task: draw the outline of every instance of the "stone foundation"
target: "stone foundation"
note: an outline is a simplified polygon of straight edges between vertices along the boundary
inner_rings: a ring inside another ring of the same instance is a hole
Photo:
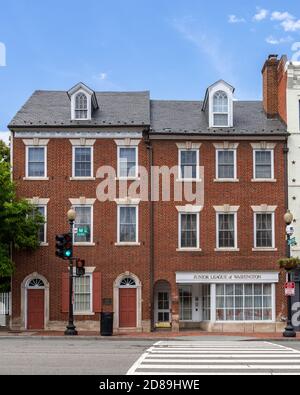
[[[273,323],[213,323],[209,322],[195,323],[185,323],[183,322],[179,324],[179,330],[197,330],[205,332],[218,333],[278,333],[282,333],[286,327],[286,323],[279,322]]]

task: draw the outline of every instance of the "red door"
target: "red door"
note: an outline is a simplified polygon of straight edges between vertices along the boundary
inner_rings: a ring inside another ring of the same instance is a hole
[[[44,329],[44,290],[39,290],[29,289],[27,296],[27,330],[40,330]]]
[[[136,312],[137,308],[136,295],[136,289],[128,288],[130,289],[126,289],[119,288],[119,312],[120,320],[119,324],[120,328],[135,328],[137,325],[137,317]]]

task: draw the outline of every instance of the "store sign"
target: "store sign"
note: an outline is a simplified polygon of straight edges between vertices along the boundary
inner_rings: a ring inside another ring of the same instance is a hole
[[[243,283],[241,284],[250,283],[279,283],[279,272],[197,272],[193,273],[193,272],[188,273],[186,272],[177,272],[176,275],[176,282],[179,284],[186,284],[207,283],[211,284],[224,283]]]

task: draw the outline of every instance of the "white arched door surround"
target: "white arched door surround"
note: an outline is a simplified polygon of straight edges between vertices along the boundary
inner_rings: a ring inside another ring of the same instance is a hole
[[[117,331],[120,326],[120,322],[119,311],[120,307],[119,305],[120,289],[125,288],[131,288],[136,289],[136,306],[137,310],[136,314],[137,320],[136,326],[137,330],[142,330],[142,286],[141,282],[137,276],[130,272],[126,272],[118,276],[114,283],[113,301],[114,305],[114,327]]]
[[[22,328],[27,329],[27,324],[28,310],[27,312],[28,305],[27,300],[28,302],[28,290],[33,289],[43,289],[45,294],[44,295],[44,324],[45,330],[48,326],[49,320],[49,283],[45,277],[35,272],[27,276],[23,281],[21,285],[21,312]]]

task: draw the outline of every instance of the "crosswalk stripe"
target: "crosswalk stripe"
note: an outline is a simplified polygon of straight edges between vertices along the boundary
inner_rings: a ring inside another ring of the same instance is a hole
[[[300,352],[291,348],[267,342],[209,342],[161,341],[156,343],[145,352],[126,374],[131,375],[203,375],[255,375],[282,375],[287,374],[300,375]]]

